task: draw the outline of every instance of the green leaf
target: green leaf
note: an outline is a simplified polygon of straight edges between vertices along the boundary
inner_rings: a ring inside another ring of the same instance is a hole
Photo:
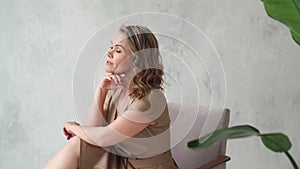
[[[195,150],[201,150],[209,146],[218,141],[224,140],[227,139],[242,138],[251,136],[255,135],[259,135],[259,131],[255,128],[249,125],[242,125],[240,126],[236,126],[229,128],[225,128],[217,130],[201,138],[193,140],[189,142],[188,143],[188,147]]]
[[[299,168],[292,156],[288,153],[288,151],[291,147],[292,145],[288,137],[282,133],[278,133],[260,134],[259,130],[249,125],[239,125],[241,126],[236,126],[229,128],[225,128],[217,130],[201,138],[190,141],[187,146],[192,149],[197,150],[201,150],[205,148],[218,141],[229,139],[248,137],[253,135],[260,136],[264,145],[271,150],[275,152],[284,152],[290,161],[294,168],[295,169],[299,169]]]
[[[295,41],[299,44],[298,45],[300,45],[299,41],[300,43],[300,35],[295,35],[297,34],[291,31],[292,36],[294,40]]]
[[[264,4],[265,9],[268,15],[272,18],[286,25],[290,30],[292,36],[295,42],[299,45],[300,45],[300,0],[262,0]]]
[[[288,152],[292,145],[288,137],[285,135],[281,133],[272,133],[270,134],[261,134],[261,139],[264,145],[271,150],[275,152]]]

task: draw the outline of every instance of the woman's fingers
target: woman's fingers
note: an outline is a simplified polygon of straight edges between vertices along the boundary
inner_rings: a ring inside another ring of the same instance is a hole
[[[117,80],[117,84],[121,83],[121,77],[120,76],[116,74],[115,76]]]
[[[63,131],[67,139],[68,140],[73,137],[76,135],[70,130],[69,129],[70,126],[73,125],[80,125],[80,124],[74,121],[72,122],[67,122],[64,124]]]
[[[119,80],[117,76],[118,75],[112,75],[109,77],[111,77],[115,84],[119,84]]]
[[[104,79],[104,80],[108,80],[111,81],[111,78],[108,76],[107,75]]]
[[[110,89],[121,88],[125,88],[125,85],[122,84],[122,78],[126,77],[126,74],[122,73],[123,74],[110,74],[103,79],[99,86],[100,86],[100,88]]]
[[[126,75],[127,74],[123,73],[119,75],[122,77],[126,77]]]
[[[64,135],[68,136],[66,135],[68,135],[68,131],[67,133],[65,126],[63,129]]]
[[[118,84],[122,82],[122,78],[126,77],[126,74],[122,73],[123,74],[111,74],[110,77],[112,77],[112,78],[116,84]]]
[[[63,130],[65,137],[66,135],[67,140],[68,140],[74,136],[73,134],[69,133],[65,127],[64,126]]]

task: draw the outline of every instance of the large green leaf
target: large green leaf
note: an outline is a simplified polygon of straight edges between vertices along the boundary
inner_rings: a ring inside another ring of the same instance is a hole
[[[290,29],[292,37],[297,44],[300,45],[300,0],[262,0],[264,4],[265,9],[268,15],[272,18],[286,25]]]
[[[193,140],[189,142],[188,143],[188,147],[195,150],[201,150],[205,148],[218,141],[224,140],[227,139],[240,138],[247,137],[255,135],[259,135],[259,131],[255,128],[249,125],[242,125],[240,126],[236,126],[229,128],[225,128],[217,130],[201,138]]]
[[[292,145],[288,137],[285,135],[281,133],[272,133],[270,134],[261,134],[261,139],[264,145],[271,150],[275,152],[288,152]]]
[[[252,136],[260,136],[264,145],[271,150],[275,152],[281,152],[285,153],[288,158],[295,169],[299,169],[299,168],[292,156],[290,155],[288,151],[291,147],[292,145],[288,137],[285,135],[281,133],[260,134],[259,130],[249,125],[239,125],[241,126],[236,126],[229,128],[225,128],[216,130],[203,137],[188,142],[187,146],[192,149],[195,150],[201,150],[208,147],[216,142],[228,139],[242,138]]]

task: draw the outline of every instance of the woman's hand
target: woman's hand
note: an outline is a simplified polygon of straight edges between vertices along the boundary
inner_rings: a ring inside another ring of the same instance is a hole
[[[94,97],[94,100],[90,108],[87,119],[87,125],[90,126],[100,126],[104,125],[105,121],[103,117],[106,117],[106,110],[104,110],[104,103],[109,89],[125,88],[125,86],[122,82],[126,76],[124,73],[122,74],[110,74],[104,77],[102,81],[99,84],[96,89]]]
[[[67,141],[68,140],[73,137],[75,136],[74,132],[70,129],[72,125],[81,125],[79,123],[75,122],[66,122],[64,125],[63,131],[65,136],[67,137]]]
[[[126,74],[122,73],[123,74],[110,74],[104,77],[102,81],[99,85],[97,90],[101,90],[102,88],[102,90],[117,89],[119,88],[124,89],[125,87],[125,86],[122,82],[122,78],[126,77]]]
[[[102,81],[99,84],[96,90],[95,97],[96,100],[100,107],[102,107],[103,102],[104,104],[104,99],[106,94],[108,90],[119,89],[119,88],[124,89],[125,87],[126,86],[122,83],[122,79],[126,77],[127,76],[123,73],[121,74],[110,74],[104,77]],[[100,104],[99,101],[101,100],[100,98],[102,98],[102,101]]]

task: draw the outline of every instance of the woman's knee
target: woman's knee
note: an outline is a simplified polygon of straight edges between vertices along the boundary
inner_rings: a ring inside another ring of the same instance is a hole
[[[71,138],[68,142],[66,146],[68,147],[68,148],[74,155],[79,156],[80,152],[80,138],[77,136],[75,136]]]
[[[69,143],[72,144],[80,144],[80,138],[81,137],[75,136],[71,138],[70,137]]]

